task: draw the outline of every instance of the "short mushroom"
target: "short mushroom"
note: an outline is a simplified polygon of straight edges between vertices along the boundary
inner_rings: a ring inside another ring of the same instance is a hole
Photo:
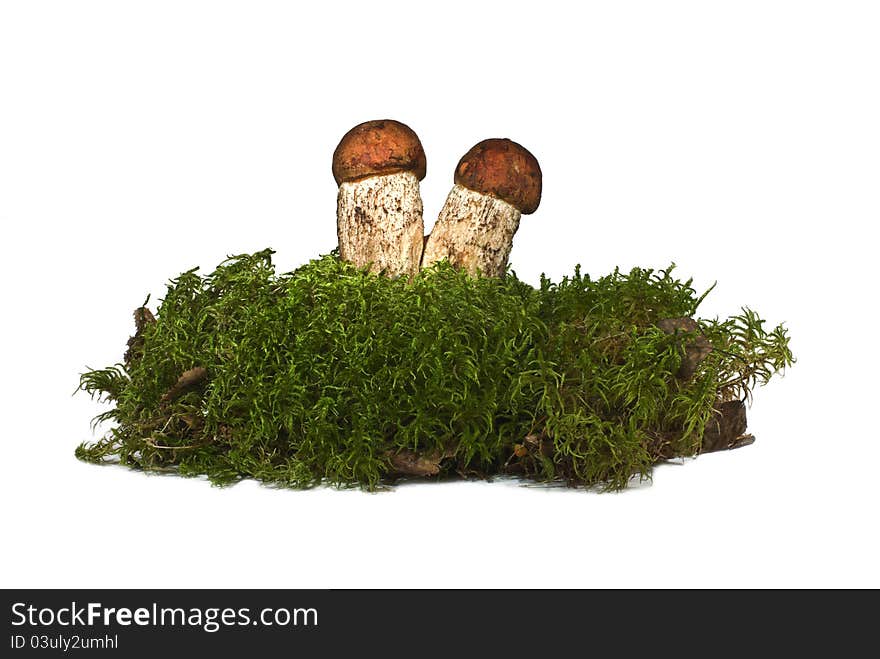
[[[499,277],[505,273],[514,235],[518,228],[521,214],[532,214],[541,202],[542,174],[536,158],[522,146],[508,139],[487,139],[472,147],[459,162],[455,170],[454,185],[427,241],[422,259],[422,268],[446,258],[452,265],[474,274],[481,271],[484,275]]]
[[[401,275],[412,276],[418,271],[423,245],[423,207],[418,184],[426,175],[426,158],[418,137],[408,126],[393,120],[367,121],[354,127],[342,138],[333,155],[332,171],[339,188],[337,202],[337,228],[340,257],[360,267],[369,267],[372,272],[394,276]]]

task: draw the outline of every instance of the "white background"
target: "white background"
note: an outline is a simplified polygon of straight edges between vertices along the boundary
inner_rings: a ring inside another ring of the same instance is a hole
[[[876,470],[878,466],[875,225],[880,219],[880,21],[876,2],[465,2],[419,3],[29,2],[0,4],[0,161],[2,424],[0,587],[752,586],[880,586]],[[330,170],[331,153],[344,132],[361,120],[395,117],[418,131],[428,155],[428,176],[422,186],[428,229],[451,186],[454,163],[472,144],[486,137],[510,137],[534,151],[544,169],[544,198],[538,213],[524,218],[510,259],[521,278],[536,284],[542,270],[557,279],[579,263],[594,276],[631,266],[664,267],[673,261],[701,290],[718,280],[700,315],[730,315],[748,304],[773,323],[787,321],[798,362],[784,377],[757,392],[749,423],[758,440],[751,448],[658,468],[651,484],[613,495],[497,483],[417,484],[380,494],[333,490],[279,491],[249,482],[221,490],[202,480],[146,476],[123,468],[89,466],[73,459],[75,445],[90,438],[89,419],[104,408],[73,392],[81,371],[119,361],[132,328],[131,312],[149,294],[161,299],[167,279],[198,264],[209,270],[227,255],[274,246],[279,270],[289,270],[335,247],[335,185]]]

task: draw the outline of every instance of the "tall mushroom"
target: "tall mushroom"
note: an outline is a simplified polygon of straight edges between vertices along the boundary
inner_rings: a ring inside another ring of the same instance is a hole
[[[387,276],[413,275],[418,271],[424,238],[423,207],[418,184],[426,175],[426,158],[418,136],[407,126],[394,120],[376,120],[366,122],[354,127],[342,138],[333,155],[332,171],[339,188],[337,202],[337,228],[340,257],[360,267],[370,266],[372,272],[384,272]]]
[[[541,170],[535,157],[522,146],[508,139],[487,139],[474,146],[459,162],[455,171],[454,186],[426,243],[422,261],[422,268],[445,258],[454,266],[465,269],[473,275],[479,271],[488,276],[502,276],[505,272],[512,245],[512,239],[519,226],[521,214],[532,214],[540,203],[542,184]]]

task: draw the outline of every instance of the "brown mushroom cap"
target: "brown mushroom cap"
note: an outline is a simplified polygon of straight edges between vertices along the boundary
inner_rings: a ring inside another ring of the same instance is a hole
[[[388,119],[368,121],[356,126],[343,136],[333,155],[332,170],[337,184],[355,181],[372,176],[411,171],[421,180],[426,176],[426,157],[418,136],[407,125]]]
[[[499,198],[514,206],[524,214],[532,214],[540,204],[542,185],[542,174],[537,160],[530,152],[520,145],[508,139],[493,138],[482,141],[470,149],[460,160],[455,171],[455,183],[477,192]]]

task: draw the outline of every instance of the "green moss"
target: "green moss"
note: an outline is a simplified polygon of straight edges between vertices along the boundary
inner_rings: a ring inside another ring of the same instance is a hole
[[[422,272],[411,282],[367,274],[329,254],[290,273],[275,274],[270,250],[231,258],[205,277],[192,270],[171,281],[153,322],[143,323],[124,364],[83,373],[79,388],[114,404],[96,420],[117,422],[99,442],[77,448],[77,457],[93,462],[116,461],[143,470],[172,470],[183,475],[205,475],[220,485],[246,477],[297,489],[322,483],[375,489],[399,476],[395,455],[427,456],[443,475],[488,476],[507,472],[534,479],[608,488],[623,488],[633,476],[649,477],[651,465],[663,458],[698,454],[702,432],[717,402],[750,395],[751,389],[793,361],[784,327],[765,332],[762,321],[749,309],[731,319],[700,321],[700,329],[715,348],[686,382],[676,378],[688,334],[668,335],[655,326],[659,319],[694,315],[701,300],[691,286],[666,272],[638,269],[593,280],[579,272],[554,284],[544,278],[536,290],[511,274],[502,279],[471,277],[442,263]],[[208,378],[169,397],[182,372],[203,366]]]

